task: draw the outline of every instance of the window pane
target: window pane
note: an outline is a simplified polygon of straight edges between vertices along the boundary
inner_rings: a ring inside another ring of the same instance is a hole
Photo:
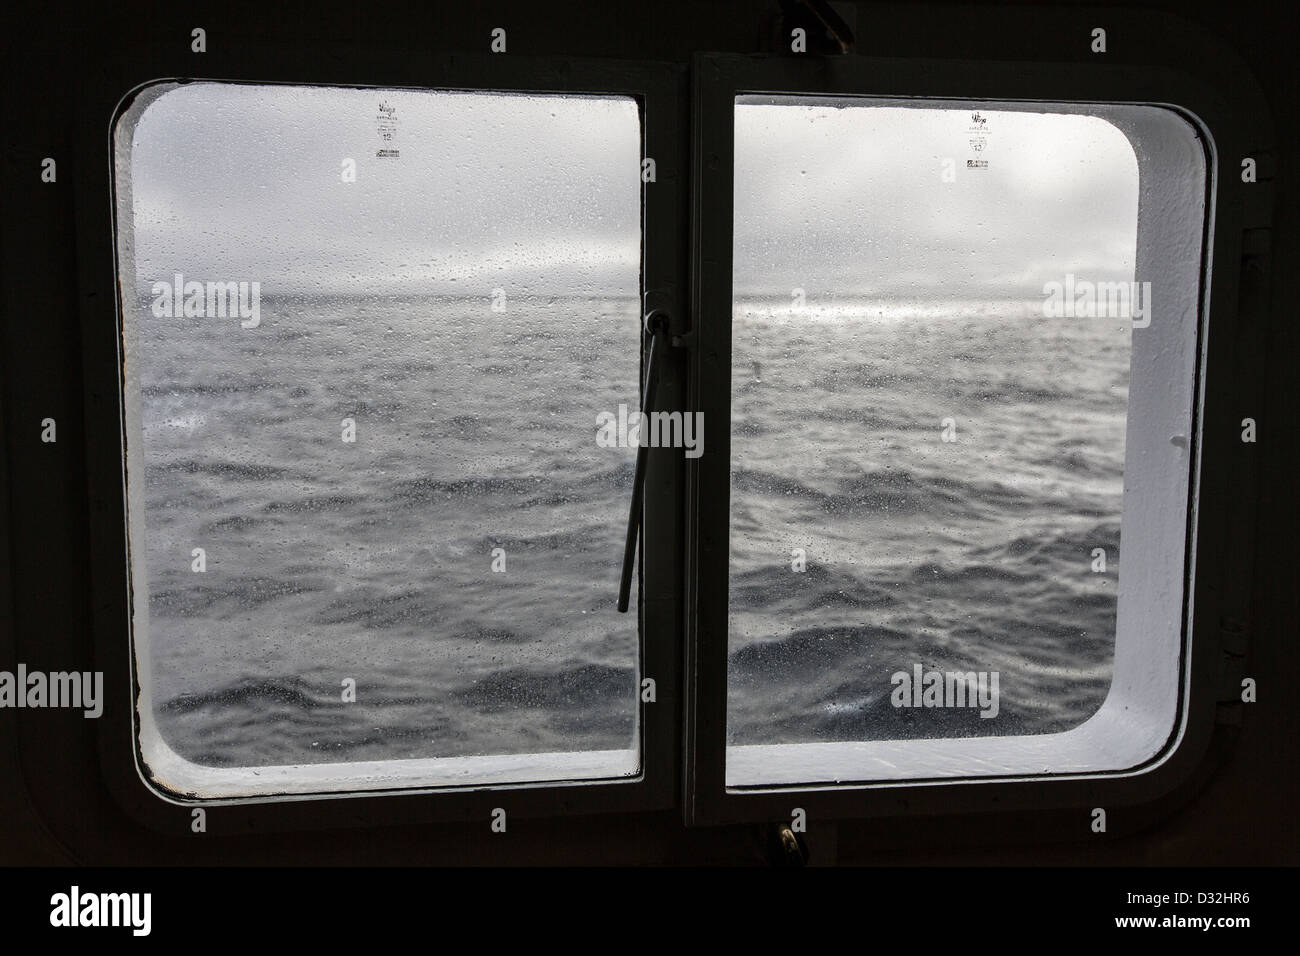
[[[208,795],[627,775],[637,773],[637,617],[613,610],[633,450],[596,447],[596,413],[636,399],[639,355],[640,118],[632,98],[377,90],[198,83],[149,89],[117,125],[116,164],[124,317],[128,466],[142,751],[160,783]]]
[[[1131,351],[1150,314],[1151,287],[1136,283],[1140,166],[1128,136],[1105,117],[1044,107],[927,106],[869,99],[739,97],[735,115],[735,166],[730,631],[728,715],[729,768],[748,746],[1055,734],[1079,726],[1101,709],[1113,684]],[[768,781],[750,753],[747,783]],[[1090,283],[1098,296],[1090,313],[1079,295]]]

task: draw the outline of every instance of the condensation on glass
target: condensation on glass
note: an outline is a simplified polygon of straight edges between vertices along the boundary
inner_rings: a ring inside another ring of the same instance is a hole
[[[1153,274],[1139,270],[1139,156],[1122,125],[1169,124],[1187,166],[1177,168],[1190,237],[1200,237],[1204,172],[1189,125],[1162,110],[800,97],[742,96],[736,100],[735,127],[728,781],[739,785],[1015,772],[1015,759],[957,759],[939,748],[838,746],[1016,736],[1049,741],[1088,722],[1111,693],[1116,673],[1117,604],[1126,467],[1136,341],[1151,333]],[[1186,471],[1191,398],[1185,397],[1160,459]],[[1199,238],[1186,243],[1194,307]],[[1050,746],[1020,770],[1054,770]]]
[[[594,421],[637,396],[641,238],[640,116],[632,98],[192,83],[146,88],[116,124],[114,145],[123,323],[127,480],[141,752],[147,771],[165,788],[201,797],[628,776],[639,772],[637,617],[613,611],[633,450],[597,447]]]

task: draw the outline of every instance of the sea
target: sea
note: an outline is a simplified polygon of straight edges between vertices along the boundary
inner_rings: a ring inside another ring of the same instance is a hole
[[[158,318],[144,300],[133,318],[136,347],[126,386],[140,395],[140,428],[127,434],[143,461],[133,526],[133,588],[147,590],[147,618],[135,621],[138,649],[147,655],[156,729],[173,749],[198,765],[228,767],[636,748],[639,679],[637,617],[614,609],[636,449],[599,446],[596,416],[637,406],[639,308],[635,298],[520,297],[496,311],[488,298],[264,295],[259,326],[245,330],[236,318]],[[954,303],[845,301],[798,310],[762,297],[735,303],[733,338],[728,742],[738,744],[1045,733],[1076,726],[1099,708],[1110,684],[1114,642],[1130,333],[1126,320],[1042,318],[1040,302]],[[894,706],[895,674],[923,670],[999,673],[998,717],[981,719],[978,709]]]

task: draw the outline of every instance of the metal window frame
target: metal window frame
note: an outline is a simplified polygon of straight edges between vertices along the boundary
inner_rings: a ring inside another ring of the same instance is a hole
[[[102,774],[111,794],[133,818],[162,833],[189,834],[194,807],[221,818],[220,831],[245,833],[452,821],[488,821],[495,807],[522,818],[657,810],[676,804],[681,751],[680,708],[683,582],[680,574],[683,526],[680,457],[649,456],[639,584],[640,675],[656,680],[656,702],[638,704],[642,773],[633,778],[195,800],[160,791],[141,767],[135,708],[138,695],[130,610],[130,572],[127,546],[121,344],[122,324],[118,292],[112,132],[119,116],[136,94],[154,83],[184,81],[511,92],[623,94],[638,100],[642,122],[642,155],[656,159],[656,182],[642,185],[642,289],[646,305],[680,313],[685,309],[686,147],[680,135],[687,100],[684,65],[480,54],[419,56],[333,47],[287,51],[253,43],[226,58],[145,49],[118,51],[92,71],[84,83],[75,133],[81,190],[76,195],[77,258],[86,426],[85,446],[91,554],[121,555],[121,561],[94,562],[92,581],[94,667],[106,673],[105,709],[96,724]],[[681,403],[684,392],[684,366],[667,362],[659,388],[666,401]],[[610,565],[610,601],[615,600],[619,567]]]
[[[1265,308],[1259,276],[1267,273],[1267,231],[1271,195],[1266,183],[1243,184],[1238,174],[1242,157],[1268,155],[1273,141],[1262,96],[1244,72],[1204,66],[1237,63],[1234,55],[1204,33],[1188,31],[1186,50],[1168,44],[1159,20],[1119,14],[1105,19],[1136,48],[1170,50],[1177,63],[973,61],[917,58],[697,55],[693,70],[692,309],[697,342],[690,362],[690,407],[716,423],[707,454],[687,467],[687,761],[683,805],[688,824],[788,823],[796,806],[812,820],[949,816],[961,831],[976,827],[975,814],[1036,812],[1085,834],[1091,808],[1131,808],[1130,819],[1161,814],[1204,768],[1218,724],[1239,722],[1239,687],[1231,677],[1241,658],[1250,567],[1236,562],[1194,561],[1197,556],[1251,553],[1251,498],[1233,493],[1254,480],[1254,458],[1233,424],[1249,411],[1253,384],[1248,356],[1256,354]],[[1180,111],[1206,132],[1216,155],[1208,161],[1199,381],[1201,442],[1189,479],[1199,507],[1189,514],[1184,568],[1199,568],[1187,585],[1191,616],[1184,615],[1182,730],[1158,756],[1134,772],[1082,776],[979,778],[884,783],[816,784],[727,790],[725,779],[728,632],[732,264],[733,130],[735,96],[748,93],[846,95],[970,101],[1024,101],[1157,105]],[[1086,53],[1089,20],[1044,10],[1045,57],[1061,57],[1060,39],[1075,30]]]
[[[708,452],[696,463],[650,456],[641,593],[643,673],[658,680],[658,701],[643,720],[645,772],[640,781],[346,795],[264,802],[218,801],[201,804],[224,821],[213,831],[241,833],[447,821],[485,822],[495,805],[526,817],[653,810],[682,802],[688,824],[789,820],[792,793],[813,819],[906,820],[952,813],[969,829],[979,811],[1009,811],[1021,834],[1027,813],[1076,815],[1091,805],[1162,809],[1192,789],[1221,733],[1241,719],[1234,684],[1248,642],[1257,468],[1253,447],[1239,444],[1237,421],[1258,411],[1269,254],[1271,132],[1264,100],[1234,53],[1214,38],[1158,14],[1034,9],[1043,52],[1027,52],[1024,28],[1014,29],[992,61],[921,59],[916,37],[929,37],[923,56],[969,56],[966,36],[927,27],[934,9],[890,10],[900,27],[881,21],[879,47],[895,44],[913,58],[696,56],[693,102],[687,103],[685,65],[508,56],[394,54],[316,43],[311,51],[241,41],[238,53],[194,55],[147,45],[94,58],[84,74],[74,139],[77,290],[81,320],[89,554],[122,556],[121,562],[91,562],[94,664],[108,679],[104,713],[95,728],[107,790],[132,816],[162,834],[189,835],[192,804],[162,799],[137,773],[132,692],[112,691],[120,676],[131,671],[121,447],[120,370],[109,134],[120,99],[142,83],[188,77],[228,82],[623,93],[640,97],[645,108],[647,153],[658,163],[658,182],[647,191],[645,244],[647,304],[693,320],[685,363],[679,354],[666,364],[660,386],[666,407],[719,412],[718,394],[729,400],[730,191],[717,186],[730,167],[716,147],[730,127],[731,98],[739,87],[769,92],[1162,103],[1191,109],[1211,132],[1221,156],[1212,209],[1215,225],[1202,414],[1197,553],[1230,555],[1194,582],[1196,633],[1187,686],[1188,728],[1180,746],[1155,771],[1122,781],[983,781],[934,787],[785,789],[767,794],[728,794],[722,785],[725,712],[727,541],[708,529],[719,513],[726,522],[729,474],[710,465],[729,458],[729,434],[712,427]],[[1151,59],[1094,61],[1071,47],[1099,18],[1129,48]],[[18,729],[23,752],[40,753],[49,737],[30,721]],[[1260,182],[1244,187],[1235,175],[1235,161],[1249,154],[1260,161]],[[987,10],[980,14],[991,35],[1024,11]],[[724,284],[726,331],[708,316]],[[767,82],[736,82],[762,65]],[[704,248],[724,252],[725,266],[703,259]],[[34,768],[46,784],[58,763]],[[58,646],[71,645],[78,636],[52,636]]]

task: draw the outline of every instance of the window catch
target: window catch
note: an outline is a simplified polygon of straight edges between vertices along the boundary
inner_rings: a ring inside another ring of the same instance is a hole
[[[638,535],[641,529],[646,460],[648,445],[639,441],[637,453],[617,609],[621,613],[626,613],[629,607],[631,583],[636,560]],[[658,367],[664,353],[669,346],[669,315],[665,312],[656,308],[647,314],[644,321],[645,331],[650,337],[647,359],[641,412],[643,423],[655,409],[655,397],[658,381]]]

